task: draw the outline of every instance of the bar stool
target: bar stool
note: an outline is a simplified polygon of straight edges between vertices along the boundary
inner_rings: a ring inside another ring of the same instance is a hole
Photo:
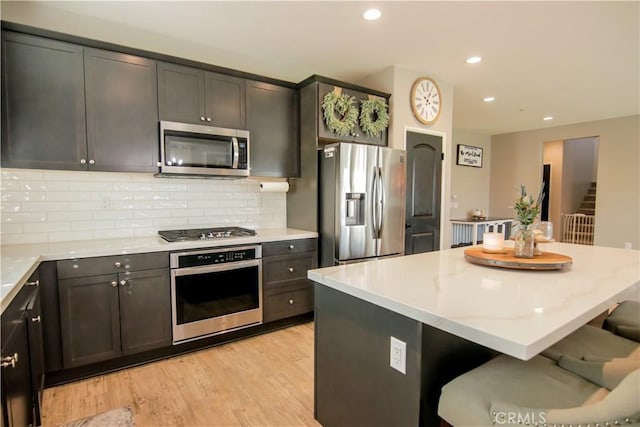
[[[566,337],[550,347],[540,354],[557,362],[563,356],[570,356],[579,359],[592,356],[602,359],[624,358],[634,355],[640,358],[640,343],[618,336],[609,331],[590,325],[584,325]]]
[[[571,371],[558,366],[553,360],[541,356],[525,361],[502,355],[454,379],[443,387],[438,406],[438,414],[444,422],[455,427],[480,426],[543,426],[547,427],[574,426],[612,426],[617,425],[640,426],[640,368],[627,373],[611,390],[594,383]]]
[[[609,330],[617,335],[640,342],[640,301],[627,300],[619,304],[609,315],[604,321],[603,328]]]

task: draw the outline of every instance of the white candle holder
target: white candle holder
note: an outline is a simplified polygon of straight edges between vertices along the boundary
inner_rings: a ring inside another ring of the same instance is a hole
[[[483,238],[482,251],[488,253],[505,253],[504,246],[504,234],[497,232],[483,232]]]

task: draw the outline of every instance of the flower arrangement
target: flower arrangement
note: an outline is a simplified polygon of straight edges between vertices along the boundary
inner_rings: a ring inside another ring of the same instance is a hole
[[[542,183],[537,199],[534,201],[533,196],[527,194],[525,185],[520,185],[520,196],[517,200],[514,206],[516,213],[516,218],[520,224],[524,227],[531,225],[536,219],[540,211],[541,204],[544,197],[544,183]]]

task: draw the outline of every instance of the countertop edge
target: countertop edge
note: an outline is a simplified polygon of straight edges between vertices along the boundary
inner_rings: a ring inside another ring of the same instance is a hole
[[[377,294],[344,284],[321,273],[317,269],[308,271],[308,278],[317,284],[328,287],[425,324],[522,360],[529,360],[544,350],[590,321],[617,301],[622,296],[640,291],[640,281],[636,282],[629,289],[617,293],[581,315],[573,319],[554,332],[529,342],[517,342],[506,339],[486,331],[481,331],[442,316],[404,304]]]
[[[3,294],[0,301],[0,313],[4,313],[5,309],[10,305],[25,283],[42,262],[78,258],[86,258],[117,255],[125,253],[130,254],[138,253],[167,252],[196,249],[282,241],[290,239],[296,240],[319,237],[317,232],[289,228],[257,230],[256,236],[226,240],[210,240],[191,242],[168,243],[159,238],[145,238],[149,243],[148,247],[143,246],[124,251],[116,249],[118,242],[129,242],[136,239],[112,239],[71,242],[62,242],[51,244],[43,243],[39,244],[11,245],[2,246],[2,262],[5,263],[4,252],[18,249],[24,259],[8,281],[5,277],[4,265],[2,281]],[[92,245],[94,248],[74,253],[64,250],[56,250],[55,247],[71,246],[75,244]],[[33,253],[29,253],[29,246],[34,248]],[[107,246],[100,246],[100,242],[104,242]],[[43,248],[50,247],[50,251]]]

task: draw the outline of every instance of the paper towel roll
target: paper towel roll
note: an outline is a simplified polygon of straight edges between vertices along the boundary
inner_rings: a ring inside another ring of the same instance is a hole
[[[289,186],[288,182],[261,182],[260,185],[260,192],[288,192],[289,188]]]

